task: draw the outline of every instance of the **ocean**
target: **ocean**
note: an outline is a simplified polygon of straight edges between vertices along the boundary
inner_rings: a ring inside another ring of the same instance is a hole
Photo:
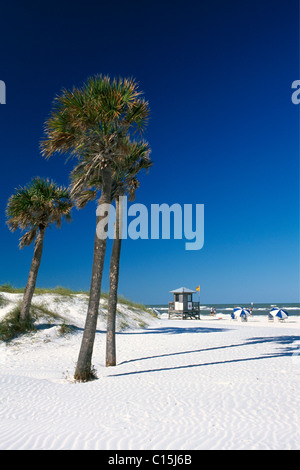
[[[275,307],[285,309],[289,315],[293,315],[300,316],[300,307],[299,303],[258,303],[252,305],[252,315],[265,315],[270,312],[271,309]],[[201,315],[209,315],[212,307],[216,308],[216,314],[224,313],[231,313],[234,307],[242,307],[247,308],[251,307],[251,304],[245,304],[208,304],[200,306],[200,311]],[[161,313],[164,313],[168,312],[168,304],[157,304],[155,305],[149,305],[149,307],[157,310]]]

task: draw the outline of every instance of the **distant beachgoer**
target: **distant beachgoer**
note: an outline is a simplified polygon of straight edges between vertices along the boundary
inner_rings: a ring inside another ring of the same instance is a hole
[[[250,314],[251,318],[252,316],[252,307],[249,308]]]
[[[212,306],[211,308],[210,315],[214,315],[214,310]]]
[[[240,316],[241,320],[241,321],[246,322],[247,322],[247,314],[243,311]]]
[[[213,313],[214,317],[216,314],[216,308],[214,306]]]

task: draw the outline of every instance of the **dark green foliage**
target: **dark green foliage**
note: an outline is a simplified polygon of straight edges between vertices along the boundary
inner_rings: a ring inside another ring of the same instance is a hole
[[[17,305],[0,323],[0,341],[8,342],[17,337],[31,332],[36,331],[33,318],[29,318],[23,321],[20,318],[20,313],[21,305]]]
[[[36,177],[27,186],[17,188],[14,194],[9,198],[6,211],[7,220],[7,224],[10,230],[14,233],[18,228],[26,232],[20,239],[20,245],[21,250],[25,246],[29,246],[36,238],[39,230],[55,223],[60,228],[63,217],[67,220],[71,220],[70,212],[72,207],[72,204],[69,192],[66,188],[60,187],[52,181]]]
[[[0,323],[0,341],[8,342],[20,336],[30,333],[36,332],[37,330],[35,323],[39,318],[46,318],[50,326],[52,322],[63,321],[60,327],[59,334],[64,336],[74,331],[74,327],[66,323],[66,320],[60,315],[50,310],[43,304],[32,304],[30,308],[30,316],[25,320],[21,320],[20,315],[21,305],[19,304],[9,313],[6,316]]]

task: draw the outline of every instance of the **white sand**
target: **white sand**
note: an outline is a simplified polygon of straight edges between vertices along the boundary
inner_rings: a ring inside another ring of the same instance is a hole
[[[58,325],[22,339],[16,339],[8,347],[0,343],[0,449],[107,449],[111,450],[144,449],[158,450],[227,449],[300,449],[300,319],[292,316],[284,323],[268,323],[265,317],[255,317],[246,323],[231,320],[227,314],[221,319],[183,320],[153,319],[147,329],[129,329],[117,335],[118,365],[113,368],[105,368],[105,332],[100,329],[96,336],[93,360],[99,380],[85,384],[73,383],[72,379],[81,339],[82,331],[64,338],[58,336]],[[64,304],[64,310],[76,325],[83,327],[85,315],[83,299]]]

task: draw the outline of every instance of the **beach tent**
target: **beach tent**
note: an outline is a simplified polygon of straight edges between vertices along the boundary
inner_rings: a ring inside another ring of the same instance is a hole
[[[248,316],[250,316],[250,311],[247,309],[239,307],[237,307],[233,309],[233,313],[236,315],[239,315],[242,321],[247,321]]]
[[[287,318],[288,317],[288,313],[284,310],[276,307],[269,312],[273,315],[274,315],[281,320],[283,320]]]

